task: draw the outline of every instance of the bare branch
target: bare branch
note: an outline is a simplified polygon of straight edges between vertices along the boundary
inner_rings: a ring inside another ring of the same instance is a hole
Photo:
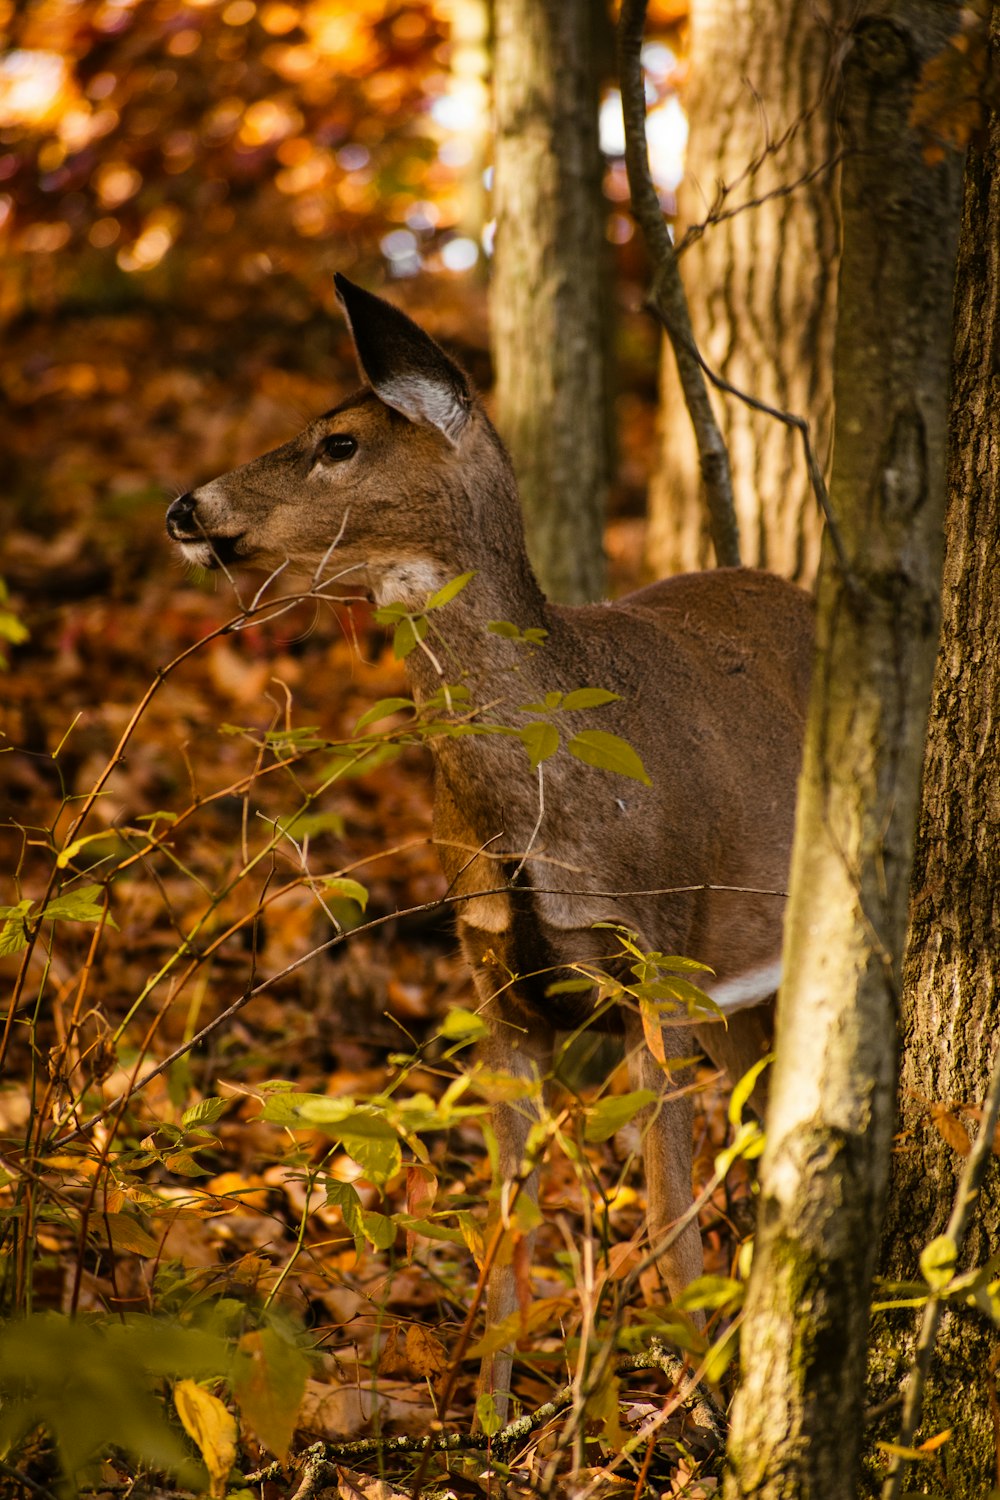
[[[728,452],[713,411],[699,360],[693,356],[694,340],[686,298],[671,237],[650,173],[645,126],[645,101],[641,55],[647,0],[623,0],[618,30],[619,73],[626,144],[626,162],[634,215],[645,239],[654,270],[648,303],[663,323],[673,347],[683,394],[694,428],[717,562],[722,566],[740,565],[739,537],[733,497]]]

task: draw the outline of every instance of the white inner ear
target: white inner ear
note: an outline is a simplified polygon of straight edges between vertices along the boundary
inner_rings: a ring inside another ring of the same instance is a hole
[[[381,380],[375,390],[379,397],[411,420],[428,422],[438,428],[452,443],[456,443],[468,418],[468,410],[458,398],[450,383],[429,379],[414,372]]]

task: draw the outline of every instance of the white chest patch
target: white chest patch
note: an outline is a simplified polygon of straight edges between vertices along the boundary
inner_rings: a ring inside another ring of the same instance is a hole
[[[378,606],[398,603],[413,611],[423,609],[428,597],[448,581],[446,574],[439,563],[429,558],[416,556],[403,560],[385,560],[372,558],[369,563],[369,571],[373,581],[373,592]]]
[[[473,897],[459,906],[459,917],[460,921],[480,931],[496,935],[506,932],[511,927],[511,913],[509,899],[501,892],[492,892]]]
[[[782,974],[782,965],[779,959],[765,965],[759,966],[721,981],[708,977],[705,983],[695,975],[695,983],[707,993],[723,1011],[732,1012],[758,1004],[772,996],[778,989]]]

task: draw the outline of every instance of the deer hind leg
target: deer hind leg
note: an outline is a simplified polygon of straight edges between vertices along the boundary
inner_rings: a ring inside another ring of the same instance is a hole
[[[702,1240],[696,1218],[675,1235],[671,1232],[692,1203],[693,1109],[690,1094],[675,1099],[663,1096],[686,1081],[682,1073],[667,1074],[647,1047],[640,1018],[629,1010],[624,1021],[630,1080],[633,1088],[650,1090],[659,1097],[636,1117],[642,1138],[647,1198],[647,1224],[650,1246],[657,1258],[651,1274],[643,1278],[644,1288],[650,1291],[661,1284],[672,1299],[703,1272]],[[679,1058],[691,1054],[690,1033],[685,1029],[665,1028],[663,1033],[666,1056]]]
[[[774,1001],[770,1000],[762,1004],[730,1013],[727,1024],[720,1021],[706,1022],[693,1029],[699,1044],[717,1066],[724,1069],[734,1085],[773,1047]],[[750,1106],[760,1119],[764,1119],[767,1100],[770,1069],[764,1069],[757,1079],[749,1100]]]

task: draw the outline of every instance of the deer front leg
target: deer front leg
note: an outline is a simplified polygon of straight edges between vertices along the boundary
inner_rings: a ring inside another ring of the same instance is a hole
[[[534,1085],[534,1093],[523,1099],[493,1105],[492,1123],[497,1145],[497,1175],[495,1186],[499,1202],[499,1224],[503,1223],[512,1205],[525,1201],[534,1206],[538,1198],[538,1169],[525,1173],[527,1140],[532,1126],[538,1121],[542,1081],[551,1067],[552,1050],[551,1039],[523,1038],[522,1045],[513,1048],[501,1025],[479,1051],[485,1067]],[[518,1309],[517,1270],[508,1250],[503,1249],[488,1271],[486,1302],[486,1329],[489,1334]],[[513,1341],[482,1359],[478,1391],[492,1396],[501,1424],[507,1419],[513,1358]],[[521,1235],[525,1262],[530,1266],[535,1235],[533,1226]]]
[[[649,1243],[657,1258],[652,1275],[643,1278],[644,1289],[662,1282],[672,1299],[703,1272],[703,1253],[698,1222],[691,1221],[670,1244],[663,1244],[668,1234],[693,1201],[691,1177],[692,1157],[693,1110],[690,1095],[669,1099],[661,1097],[686,1080],[682,1076],[667,1074],[647,1048],[640,1017],[628,1010],[625,1021],[626,1044],[631,1085],[635,1089],[648,1089],[659,1097],[636,1117],[641,1134],[647,1197],[647,1223]],[[683,1057],[691,1054],[690,1032],[672,1027],[663,1029],[666,1057]]]
[[[498,1100],[492,1107],[491,1120],[497,1147],[496,1194],[501,1225],[518,1201],[538,1202],[538,1170],[525,1173],[528,1135],[539,1118],[542,1085],[552,1067],[552,1033],[539,1018],[527,1025],[517,1019],[525,1014],[509,981],[512,959],[506,933],[481,932],[463,923],[462,940],[483,1003],[482,1016],[490,1027],[490,1036],[478,1048],[478,1060],[485,1069],[525,1083],[525,1097]],[[518,1308],[517,1271],[505,1246],[487,1272],[486,1333],[501,1325]],[[478,1393],[491,1395],[501,1422],[507,1419],[514,1345],[511,1341],[502,1348],[482,1358]],[[532,1228],[523,1235],[524,1254],[530,1266],[534,1232]]]

